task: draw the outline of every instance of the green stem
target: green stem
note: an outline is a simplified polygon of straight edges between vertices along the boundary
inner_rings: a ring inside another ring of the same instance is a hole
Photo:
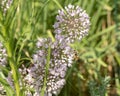
[[[18,74],[17,69],[17,64],[14,59],[13,54],[14,51],[12,47],[14,46],[12,46],[13,42],[13,38],[10,38],[8,34],[9,34],[6,30],[6,29],[3,25],[2,27],[2,34],[5,41],[5,45],[7,52],[9,64],[10,66],[12,71],[12,75],[14,80],[14,84],[16,91],[16,96],[20,96],[20,88],[18,75],[17,72]]]
[[[44,82],[43,87],[41,92],[41,96],[44,96],[45,90],[46,89],[47,77],[49,73],[48,74],[49,69],[50,61],[51,48],[50,46],[48,49],[47,62],[47,63],[45,67],[46,67]]]
[[[44,25],[43,28],[43,33],[45,33],[47,28],[47,22],[46,24],[47,18],[47,5],[44,9],[44,13],[43,24]]]
[[[20,88],[18,75],[17,72],[18,74],[17,69],[17,65],[15,61],[13,56],[13,52],[12,47],[10,42],[6,42],[6,48],[8,55],[9,64],[12,70],[13,80],[14,78],[14,84],[16,91],[16,96],[20,96]]]
[[[65,10],[64,9],[57,0],[53,0],[54,4],[55,2],[57,6],[64,11],[65,14],[67,14]]]

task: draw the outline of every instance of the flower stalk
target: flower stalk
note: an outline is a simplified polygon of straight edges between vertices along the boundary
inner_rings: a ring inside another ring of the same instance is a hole
[[[13,56],[13,54],[14,50],[13,52],[12,47],[10,42],[11,41],[5,43],[5,44],[7,52],[9,63],[10,66],[12,70],[12,75],[14,80],[14,84],[16,92],[16,96],[20,96],[20,90],[19,79],[17,69],[17,62],[16,64],[15,60]]]
[[[49,73],[48,69],[49,71],[50,61],[50,57],[51,51],[51,47],[48,48],[48,49],[47,62],[45,68],[46,66],[46,70],[44,80],[43,88],[41,92],[41,96],[45,96],[44,95],[46,89],[47,77]]]

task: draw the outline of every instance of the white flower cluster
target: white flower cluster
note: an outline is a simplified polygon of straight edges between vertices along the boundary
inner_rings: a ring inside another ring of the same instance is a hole
[[[0,65],[5,66],[7,63],[7,55],[6,50],[1,42],[0,43]]]
[[[1,3],[1,8],[3,9],[4,15],[5,15],[7,11],[10,7],[13,1],[14,0],[2,0]]]
[[[57,21],[53,26],[55,30],[56,38],[57,40],[58,35],[63,35],[69,43],[73,43],[75,40],[79,40],[80,41],[83,37],[87,35],[90,27],[90,22],[88,14],[84,11],[86,10],[84,10],[78,6],[74,7],[76,6],[72,5],[69,4],[67,8],[66,6],[64,11],[63,9],[58,11],[59,13],[56,17]]]
[[[52,94],[58,94],[60,90],[61,90],[65,83],[65,78],[67,69],[72,65],[73,61],[74,54],[74,50],[68,45],[76,40],[81,40],[84,36],[88,34],[88,32],[90,25],[89,17],[87,13],[84,10],[77,6],[78,7],[76,7],[72,5],[68,5],[68,7],[65,7],[65,12],[64,10],[60,10],[58,11],[59,13],[56,18],[57,20],[53,26],[55,30],[55,37],[56,41],[54,42],[52,42],[52,40],[48,38],[48,39],[39,38],[37,45],[38,50],[36,52],[33,56],[33,60],[34,62],[33,66],[30,67],[28,71],[28,75],[26,76],[24,80],[27,82],[26,84],[33,88],[35,88],[35,94],[28,93],[29,96],[40,96],[40,93],[43,87],[46,69],[47,59],[49,46],[51,48],[50,61],[47,77],[46,79],[47,79],[45,92],[45,96],[52,96]]]
[[[74,57],[74,51],[69,45],[69,44],[74,42],[77,40],[81,40],[84,36],[88,34],[88,31],[90,26],[90,22],[89,17],[85,11],[78,6],[76,7],[72,5],[68,5],[68,7],[65,7],[65,10],[60,10],[58,11],[59,13],[56,18],[57,20],[53,26],[55,30],[55,42],[51,42],[53,41],[49,38],[39,38],[37,44],[36,42],[37,50],[33,56],[33,65],[26,68],[24,65],[23,68],[19,69],[19,73],[20,72],[24,82],[27,87],[35,89],[34,92],[30,92],[30,90],[28,89],[25,94],[27,95],[25,96],[40,96],[40,93],[44,85],[44,81],[46,77],[46,84],[45,95],[43,96],[52,96],[52,94],[58,94],[63,87],[65,83],[65,78],[67,69],[72,65]],[[48,50],[50,47],[50,59],[49,64],[48,73],[46,74],[47,67],[46,67],[48,55],[49,54]],[[13,81],[11,77],[10,74],[7,79],[7,80],[11,86],[13,86],[14,89]],[[0,63],[4,65],[6,62],[6,58],[5,61],[1,54],[0,57]],[[1,53],[4,54],[6,57],[5,53],[5,49],[4,51],[0,42],[0,55]],[[11,1],[13,0],[8,0]],[[3,0],[5,1],[7,0]]]
[[[43,87],[45,75],[46,66],[47,60],[48,50],[49,46],[51,48],[50,61],[48,72],[46,87],[46,88],[45,92],[46,96],[52,96],[52,94],[58,94],[60,90],[63,86],[65,83],[65,77],[67,69],[71,66],[72,62],[73,62],[74,50],[72,49],[68,46],[66,41],[65,41],[63,37],[62,39],[58,41],[52,42],[51,39],[45,39],[39,38],[38,43],[37,41],[37,46],[39,49],[33,57],[34,63],[34,65],[29,69],[29,73],[26,79],[28,81],[29,85],[33,85],[32,87],[36,88],[35,89],[36,95],[34,96],[39,96],[40,92]]]
[[[0,66],[5,67],[7,63],[7,55],[6,50],[1,42],[0,43]],[[5,96],[6,92],[1,84],[0,85],[0,96]],[[1,68],[0,71],[1,73]]]

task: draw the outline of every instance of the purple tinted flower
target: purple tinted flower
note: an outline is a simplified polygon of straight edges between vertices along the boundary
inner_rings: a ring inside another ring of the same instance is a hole
[[[35,88],[35,94],[39,94],[41,91],[41,90],[43,87],[45,75],[46,65],[48,52],[48,48],[51,47],[50,64],[48,71],[49,71],[48,74],[47,79],[46,88],[45,92],[46,96],[52,96],[52,94],[58,94],[61,89],[65,83],[65,78],[66,72],[69,66],[71,66],[73,60],[73,56],[74,52],[67,44],[67,43],[64,38],[60,38],[54,42],[51,41],[51,39],[44,39],[40,38],[37,43],[38,51],[35,52],[37,53],[33,55],[33,60],[34,64],[33,66],[29,68],[28,77],[26,77],[27,82],[29,85],[33,85],[33,88]],[[37,96],[41,96],[39,95],[34,95]],[[31,80],[29,79],[30,77],[31,79]]]
[[[6,12],[10,7],[13,1],[14,0],[2,0],[1,3],[1,7],[3,10],[5,16]]]
[[[0,43],[0,65],[5,66],[7,63],[7,55],[6,50],[1,42]]]
[[[69,42],[67,43],[72,43],[76,40],[79,40],[80,41],[83,37],[87,35],[89,30],[90,24],[89,16],[88,15],[83,9],[78,6],[75,7],[74,5],[70,5],[70,4],[66,7],[65,8],[66,13],[65,14],[63,10],[59,10],[58,13],[57,17],[56,15],[56,20],[57,20],[53,26],[55,30],[55,32],[54,30],[56,36],[55,36],[57,40],[59,38],[57,38],[58,36],[56,35],[63,35],[66,39]],[[60,33],[59,31],[60,29]]]

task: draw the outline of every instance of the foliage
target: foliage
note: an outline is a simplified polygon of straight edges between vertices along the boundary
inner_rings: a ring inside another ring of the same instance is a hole
[[[25,86],[21,91],[19,81],[21,77],[20,72],[19,74],[18,69],[23,63],[27,67],[33,63],[32,59],[32,55],[36,49],[35,45],[38,37],[52,37],[54,40],[53,26],[58,10],[69,4],[78,5],[85,9],[89,15],[91,19],[91,28],[88,36],[84,38],[81,42],[76,42],[71,45],[78,52],[75,56],[75,61],[72,67],[68,70],[66,78],[67,83],[66,84],[58,96],[104,96],[119,95],[120,95],[120,77],[119,79],[120,73],[120,44],[120,23],[118,22],[120,19],[120,7],[119,9],[120,1],[118,0],[14,0],[11,6],[8,10],[4,16],[2,8],[0,8],[0,41],[2,41],[7,51],[8,57],[8,61],[9,65],[4,68],[0,66],[0,77],[0,81],[2,85],[6,91],[6,94],[10,94],[7,96],[24,96]],[[12,70],[14,74],[13,75],[16,90],[14,90],[10,87],[5,78],[8,74]],[[102,91],[104,95],[97,95]],[[111,78],[108,81],[108,75]],[[2,0],[0,0],[1,4]],[[109,82],[109,86],[107,86]],[[105,90],[103,90],[103,86]]]

